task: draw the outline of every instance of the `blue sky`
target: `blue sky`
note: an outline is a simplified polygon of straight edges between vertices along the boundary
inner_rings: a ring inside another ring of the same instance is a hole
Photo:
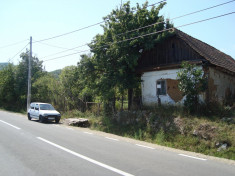
[[[121,0],[70,0],[0,0],[0,20],[1,24],[0,31],[0,62],[6,62],[14,56],[16,56],[11,61],[16,65],[19,60],[19,54],[15,55],[29,42],[30,35],[36,41],[51,37],[65,33],[100,22],[101,22],[103,17],[110,13],[112,9],[120,6]],[[235,58],[235,14],[234,14],[209,21],[180,28],[184,32],[215,47],[216,48]],[[48,57],[44,57],[46,56],[63,51],[67,48],[73,48],[90,42],[97,33],[102,33],[102,29],[99,24],[96,26],[58,38],[46,41],[42,43],[33,43],[33,54],[41,60],[51,59],[76,52],[76,51],[70,51]],[[167,0],[167,4],[161,12],[165,17],[172,18],[229,1],[230,0],[195,0],[191,1],[187,0]],[[235,0],[234,2],[212,9],[203,12],[178,19],[172,21],[176,27],[185,24],[204,19],[228,13],[235,11]],[[76,65],[80,58],[80,54],[44,62],[45,70],[50,71],[63,68],[70,65]],[[130,0],[133,7],[136,3],[143,4],[146,0]],[[9,47],[2,47],[4,46],[15,43],[21,41],[25,41]],[[160,0],[149,0],[149,5],[157,2]],[[80,47],[77,51],[86,50],[89,47]],[[48,45],[58,46],[59,48],[53,47]]]

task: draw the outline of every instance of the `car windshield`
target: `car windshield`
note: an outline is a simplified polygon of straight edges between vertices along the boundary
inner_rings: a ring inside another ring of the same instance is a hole
[[[49,104],[41,104],[40,106],[40,110],[55,110],[53,106]]]

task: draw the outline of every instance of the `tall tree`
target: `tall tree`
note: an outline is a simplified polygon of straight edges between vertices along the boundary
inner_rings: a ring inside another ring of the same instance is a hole
[[[158,7],[153,6],[149,11],[147,2],[141,6],[138,3],[136,7],[130,8],[130,2],[126,2],[121,8],[114,9],[108,16],[104,17],[105,23],[102,27],[103,27],[104,34],[98,34],[94,39],[90,45],[91,50],[94,54],[94,59],[96,63],[96,69],[100,70],[99,75],[100,80],[96,83],[105,100],[109,101],[111,100],[115,102],[116,90],[123,94],[128,88],[129,98],[129,106],[131,106],[133,88],[137,88],[140,80],[136,77],[135,68],[137,66],[137,62],[143,50],[148,50],[154,47],[154,45],[162,40],[170,34],[170,32],[166,31],[159,33],[149,35],[145,37],[140,37],[140,36],[171,28],[172,26],[167,19],[164,23],[164,17],[159,15],[159,11],[164,7],[165,3],[161,3]],[[144,27],[153,23],[157,23],[150,27],[144,28]],[[127,32],[132,30],[134,30],[133,32]],[[140,28],[139,30],[135,30],[134,29]]]
[[[59,81],[54,77],[50,74],[47,73],[39,78],[38,78],[33,82],[32,87],[33,96],[32,97],[32,101],[37,101],[46,102],[54,104],[56,103],[56,99],[55,99],[59,94],[60,96],[59,87]]]
[[[26,53],[22,53],[20,56],[21,60],[19,64],[16,69],[16,74],[15,89],[16,95],[18,99],[17,102],[19,107],[23,109],[26,104],[27,97],[28,71],[28,61],[29,57],[28,52],[27,50]],[[36,57],[32,57],[31,65],[32,83],[33,84],[35,80],[44,74],[43,72],[42,61],[38,61],[40,60]],[[33,92],[32,93],[33,95]]]
[[[14,64],[9,64],[6,66],[1,70],[0,71],[0,106],[1,106],[7,109],[14,109],[15,106],[14,105],[16,100],[15,91],[15,69],[13,65]]]

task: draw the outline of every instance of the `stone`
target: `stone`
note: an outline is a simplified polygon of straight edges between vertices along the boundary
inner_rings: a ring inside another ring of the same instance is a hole
[[[210,140],[214,138],[216,135],[217,131],[217,127],[213,126],[212,126],[209,124],[205,124],[207,123],[199,125],[193,132],[193,135],[196,136],[197,136],[206,140]]]
[[[193,133],[194,136],[198,136],[198,131],[196,130],[194,130]]]
[[[218,152],[221,151],[226,150],[228,145],[229,144],[225,143],[221,145],[217,150]]]
[[[216,142],[215,145],[217,148],[222,144],[220,142]]]
[[[85,127],[89,127],[90,125],[89,120],[84,118],[67,118],[69,119],[65,119],[65,123],[68,125],[72,126]]]
[[[185,125],[183,119],[179,118],[181,117],[178,117],[174,118],[174,124],[181,134],[184,135],[185,133]],[[197,137],[197,132],[198,131],[194,130],[193,135],[196,135]]]

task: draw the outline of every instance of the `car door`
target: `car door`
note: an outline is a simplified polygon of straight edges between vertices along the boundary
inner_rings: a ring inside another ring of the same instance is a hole
[[[34,117],[35,111],[34,113],[35,109],[35,105],[36,104],[32,103],[31,102],[29,112],[31,117]]]
[[[37,119],[39,119],[39,104],[35,104],[34,117]]]

